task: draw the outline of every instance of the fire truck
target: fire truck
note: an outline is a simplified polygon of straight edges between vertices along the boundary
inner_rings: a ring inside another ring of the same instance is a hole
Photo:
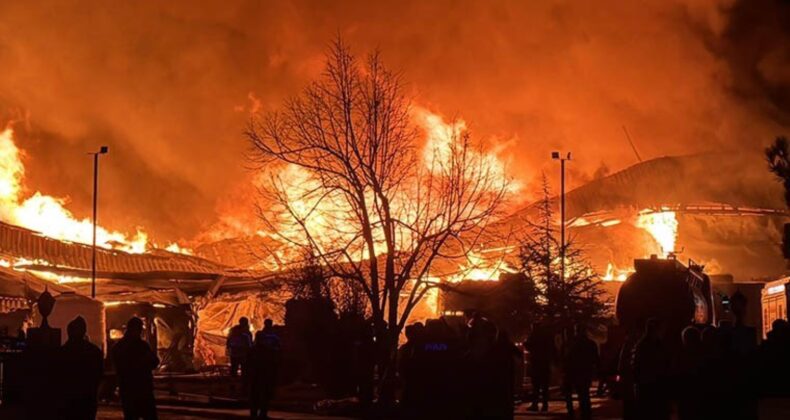
[[[767,283],[766,283],[762,291],[761,301],[762,305],[762,332],[764,339],[770,330],[774,321],[778,319],[788,319],[788,293],[790,293],[788,286],[790,282],[790,277],[786,277]]]
[[[691,324],[703,325],[713,323],[715,318],[711,280],[703,271],[704,267],[691,261],[686,267],[672,255],[665,259],[653,255],[648,259],[638,259],[634,261],[635,272],[628,277],[619,290],[616,301],[616,316],[620,325],[628,331],[640,332],[648,318],[658,318],[664,322],[667,334],[678,333],[675,337],[679,340],[681,330]]]
[[[615,305],[617,324],[609,328],[606,348],[611,349],[612,354],[607,356],[602,350],[602,362],[610,366],[602,366],[608,372],[606,376],[616,398],[626,396],[621,392],[628,388],[630,367],[631,350],[643,333],[647,319],[656,318],[662,321],[667,349],[673,353],[680,350],[682,329],[690,325],[707,325],[715,323],[713,292],[710,278],[703,271],[704,267],[690,260],[687,266],[678,261],[674,254],[664,259],[654,255],[647,259],[635,259],[634,264],[635,272],[628,277],[622,285],[617,295]]]

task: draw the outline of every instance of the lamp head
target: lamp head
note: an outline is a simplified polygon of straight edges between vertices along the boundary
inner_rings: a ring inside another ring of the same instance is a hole
[[[108,146],[101,146],[99,152],[99,154],[107,154],[109,149],[108,150]]]
[[[560,152],[556,151],[553,151],[551,154],[552,159],[560,159]]]

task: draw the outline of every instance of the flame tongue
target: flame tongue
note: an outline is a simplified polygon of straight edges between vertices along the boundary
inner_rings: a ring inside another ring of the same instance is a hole
[[[660,254],[665,258],[671,253],[675,252],[675,246],[677,237],[678,223],[675,212],[671,211],[666,211],[654,212],[646,210],[639,213],[635,226],[645,229],[655,240],[660,249]]]
[[[91,220],[87,218],[80,220],[76,219],[70,211],[63,206],[67,200],[50,196],[37,192],[22,201],[22,188],[25,169],[21,159],[22,153],[14,142],[12,128],[7,128],[0,133],[0,217],[3,221],[31,229],[53,238],[88,244],[92,242],[93,226]],[[97,245],[108,249],[120,249],[128,252],[139,253],[145,252],[148,242],[147,234],[139,231],[133,236],[129,237],[123,233],[107,230],[97,225]]]

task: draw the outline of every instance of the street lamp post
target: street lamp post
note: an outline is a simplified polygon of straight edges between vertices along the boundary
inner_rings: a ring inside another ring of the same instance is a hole
[[[93,155],[94,170],[93,173],[93,221],[92,244],[92,274],[91,293],[91,297],[95,299],[96,295],[96,243],[97,221],[97,207],[98,185],[98,169],[99,155],[108,153],[108,146],[101,146],[99,150],[100,151],[88,153]]]
[[[571,160],[571,153],[569,152],[563,157],[560,152],[554,151],[552,154],[552,159],[560,161],[561,173],[560,190],[561,188],[560,199],[561,204],[560,206],[561,224],[560,247],[560,255],[561,269],[560,278],[562,282],[564,282],[565,276],[565,257],[566,253],[565,230],[566,225],[565,210],[565,162]]]

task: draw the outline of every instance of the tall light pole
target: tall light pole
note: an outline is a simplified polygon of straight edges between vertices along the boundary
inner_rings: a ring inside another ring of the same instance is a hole
[[[101,146],[99,150],[100,151],[88,153],[93,155],[94,166],[93,179],[93,221],[92,244],[92,274],[91,293],[91,297],[95,299],[96,295],[96,243],[97,221],[97,207],[98,185],[98,169],[99,155],[108,153],[108,146]]]
[[[560,278],[562,282],[564,282],[565,276],[565,257],[566,253],[565,230],[566,225],[565,212],[565,162],[571,160],[571,153],[569,152],[563,157],[560,152],[554,151],[552,154],[552,159],[560,161],[561,173],[560,199],[561,203],[561,211],[560,209],[561,219],[560,252],[561,268]]]

